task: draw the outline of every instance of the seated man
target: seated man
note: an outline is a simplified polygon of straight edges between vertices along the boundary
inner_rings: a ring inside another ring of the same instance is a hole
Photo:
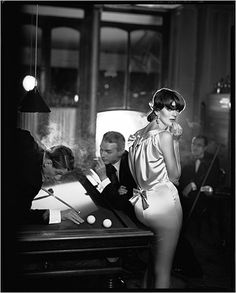
[[[131,174],[128,163],[128,153],[125,149],[125,138],[121,133],[113,131],[109,131],[103,135],[102,141],[100,147],[100,153],[101,157],[97,159],[97,161],[94,169],[102,183],[104,188],[102,194],[107,201],[114,207],[122,210],[134,219],[136,219],[133,207],[129,200],[133,194],[133,188],[136,188],[136,184]]]
[[[201,191],[199,199],[195,206],[193,215],[199,216],[203,211],[206,207],[207,201],[207,196],[212,194],[219,182],[220,171],[219,162],[218,158],[216,157],[213,163],[213,155],[207,152],[208,141],[206,137],[202,135],[198,135],[192,139],[191,150],[192,157],[190,161],[186,165],[182,167],[181,175],[179,181],[179,189],[181,197],[183,208],[184,217],[188,216],[198,192]],[[211,164],[212,164],[211,168],[207,176],[207,173]]]

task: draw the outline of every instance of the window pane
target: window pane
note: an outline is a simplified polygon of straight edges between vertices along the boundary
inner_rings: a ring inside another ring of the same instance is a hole
[[[128,139],[130,135],[134,133],[141,128],[145,127],[148,123],[146,113],[136,111],[122,110],[116,110],[112,111],[106,111],[97,113],[96,132],[96,155],[99,156],[99,150],[102,138],[104,133],[108,131],[117,131],[123,134],[125,138],[126,144],[126,148],[128,151]]]
[[[148,102],[150,101],[152,94],[156,89],[160,87],[161,69],[161,49],[162,41],[161,34],[157,32],[149,30],[138,30],[131,32],[131,48],[130,65],[129,69],[130,73],[130,89],[128,101],[128,108],[143,111],[149,111]]]
[[[98,81],[98,91],[97,95],[98,107],[98,111],[110,109],[122,109],[124,105],[124,93],[125,73],[127,61],[127,47],[128,33],[120,29],[114,28],[102,28],[101,31],[100,54],[99,74]]]
[[[74,98],[77,93],[78,89],[78,79],[79,57],[79,48],[80,34],[77,30],[70,28],[64,27],[53,28],[51,34],[52,39],[51,58],[51,89],[50,100],[49,102],[50,106],[75,106],[76,104]]]

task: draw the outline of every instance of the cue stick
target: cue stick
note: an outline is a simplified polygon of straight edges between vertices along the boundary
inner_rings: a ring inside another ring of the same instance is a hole
[[[51,196],[52,196],[64,204],[75,212],[79,215],[80,211],[79,209],[78,211],[76,210],[70,205],[66,202],[61,199],[54,194],[53,190],[51,191],[48,190],[42,187],[41,189],[47,193]]]
[[[220,149],[220,145],[218,145],[218,146],[215,153],[210,165],[202,182],[198,192],[194,201],[191,208],[187,218],[187,222],[188,222],[196,205],[198,200],[200,196],[201,191],[201,187],[204,185],[207,178],[213,165],[213,164]]]

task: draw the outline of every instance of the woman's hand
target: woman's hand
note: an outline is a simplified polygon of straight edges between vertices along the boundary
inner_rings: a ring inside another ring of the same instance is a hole
[[[173,139],[178,140],[179,140],[182,135],[183,131],[182,127],[177,122],[173,122],[171,127],[169,129],[170,133],[173,135]]]
[[[127,144],[128,142],[128,147],[132,146],[133,143],[136,137],[134,134],[132,134],[128,137]]]

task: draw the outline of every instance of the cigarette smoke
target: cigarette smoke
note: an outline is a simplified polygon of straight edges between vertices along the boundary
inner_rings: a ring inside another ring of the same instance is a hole
[[[54,122],[50,122],[49,126],[48,127],[47,135],[41,139],[40,143],[44,148],[45,149],[49,149],[54,146],[57,145],[64,145],[70,148],[72,151],[74,155],[75,159],[75,167],[77,167],[81,168],[85,172],[91,168],[94,163],[93,160],[95,151],[95,147],[92,138],[89,138],[89,137],[85,140],[80,138],[78,141],[75,141],[75,136],[71,137],[67,135],[67,136],[63,134],[58,124]]]

